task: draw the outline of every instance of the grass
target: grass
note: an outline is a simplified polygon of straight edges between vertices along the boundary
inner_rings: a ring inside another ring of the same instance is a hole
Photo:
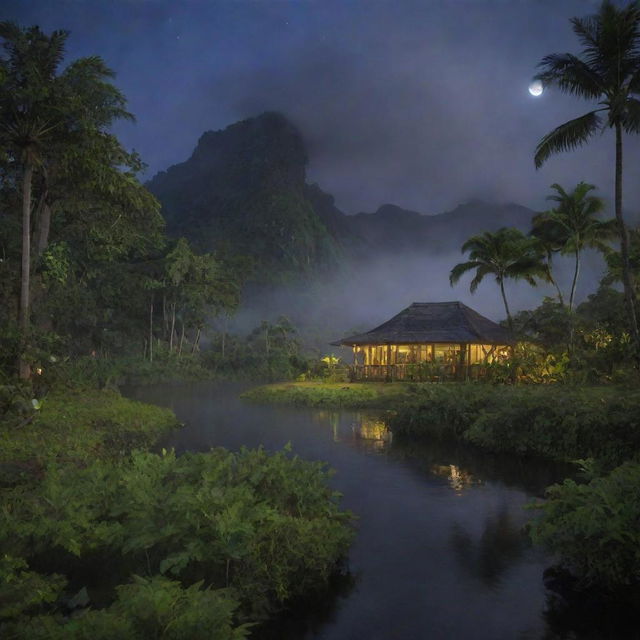
[[[14,484],[24,473],[37,475],[52,461],[83,465],[98,458],[112,459],[127,455],[133,448],[145,449],[151,446],[165,433],[178,424],[174,414],[169,410],[123,398],[117,391],[109,390],[54,391],[43,400],[42,407],[30,423],[0,431],[0,484]]]
[[[606,470],[640,454],[640,391],[616,386],[596,387],[561,385],[519,385],[399,383],[332,383],[300,382],[268,385],[250,390],[243,395],[245,399],[257,402],[283,403],[301,406],[385,409],[394,411],[389,424],[395,435],[408,438],[444,438],[468,442],[485,450],[567,461],[579,458],[595,458]]]
[[[296,382],[271,384],[254,388],[244,393],[241,397],[246,400],[259,403],[273,403],[315,407],[376,408],[389,408],[411,398],[415,397],[421,385],[404,383],[335,383],[313,382]]]

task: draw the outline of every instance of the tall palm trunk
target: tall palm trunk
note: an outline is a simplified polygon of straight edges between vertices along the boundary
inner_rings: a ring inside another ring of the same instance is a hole
[[[29,379],[31,375],[30,365],[25,359],[25,354],[29,346],[30,312],[30,275],[31,257],[30,253],[31,245],[31,204],[33,169],[32,161],[27,158],[24,169],[22,203],[23,207],[22,218],[22,249],[21,272],[21,286],[19,312],[20,348],[18,361],[19,377],[23,379]]]
[[[513,331],[513,323],[512,319],[508,305],[504,287],[504,283],[502,278],[500,278],[499,281],[501,293],[507,317],[508,324],[511,331]]]
[[[618,121],[615,126],[616,138],[615,194],[615,215],[618,226],[622,264],[622,270],[624,294],[635,352],[636,366],[640,367],[640,336],[635,308],[633,280],[629,257],[629,238],[622,211],[622,127]]]
[[[557,282],[550,272],[549,271],[549,275],[548,275],[550,283],[555,287],[560,305],[564,307],[564,298],[561,290]]]
[[[580,269],[580,254],[579,249],[576,249],[575,254],[575,262],[574,273],[571,288],[569,302],[569,311],[573,312],[573,307],[576,287]]]

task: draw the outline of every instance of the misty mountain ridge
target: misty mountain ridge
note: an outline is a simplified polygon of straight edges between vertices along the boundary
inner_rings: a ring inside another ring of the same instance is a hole
[[[190,158],[154,176],[147,186],[161,202],[169,233],[176,236],[185,236],[202,249],[250,256],[255,263],[258,280],[275,282],[301,275],[331,270],[352,259],[359,261],[372,257],[410,251],[440,254],[458,250],[470,235],[512,225],[526,231],[535,212],[517,204],[496,205],[472,199],[450,211],[434,215],[427,215],[391,204],[383,204],[375,212],[347,215],[336,206],[334,196],[307,182],[306,169],[308,158],[303,136],[283,114],[267,112],[216,131],[209,131],[203,134]]]
[[[189,159],[157,174],[147,185],[160,201],[170,235],[188,237],[198,248],[227,255],[247,255],[254,261],[254,279],[246,287],[243,303],[233,321],[233,330],[248,331],[261,321],[287,315],[306,336],[314,335],[318,349],[343,335],[372,328],[415,301],[461,301],[495,321],[505,319],[502,302],[493,278],[486,278],[473,296],[466,275],[453,289],[449,283],[450,269],[464,259],[460,247],[472,235],[506,226],[528,231],[534,211],[518,204],[494,204],[471,199],[446,212],[430,215],[385,203],[375,211],[346,215],[336,204],[334,196],[307,180],[307,152],[301,132],[281,114],[265,113],[220,130],[203,133]],[[545,295],[555,294],[549,284],[532,288],[523,282],[505,283],[513,311],[537,306]],[[578,295],[581,299],[594,290],[602,272],[602,257],[585,255]],[[570,259],[559,256],[554,261],[555,273],[565,290],[569,285],[573,268]]]

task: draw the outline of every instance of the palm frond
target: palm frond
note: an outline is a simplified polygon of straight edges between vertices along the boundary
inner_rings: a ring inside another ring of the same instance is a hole
[[[470,292],[473,294],[486,275],[493,274],[496,272],[487,265],[483,264],[477,269],[476,274],[472,280],[470,284]],[[497,274],[496,273],[496,278],[502,277]]]
[[[640,133],[640,101],[634,98],[628,97],[625,106],[625,111],[621,119],[621,123],[626,133]]]
[[[588,99],[597,99],[607,91],[603,81],[594,70],[576,56],[568,53],[564,54],[552,54],[544,57],[539,66],[544,69],[534,76],[546,86],[557,86],[562,92]]]
[[[562,124],[544,137],[537,146],[534,158],[536,168],[540,168],[549,157],[553,154],[575,149],[585,143],[602,125],[602,120],[598,114],[603,109],[599,109]]]
[[[460,263],[454,266],[450,273],[450,277],[449,278],[451,287],[452,286],[457,283],[462,275],[469,271],[482,266],[482,263],[477,261],[467,261],[469,262]]]

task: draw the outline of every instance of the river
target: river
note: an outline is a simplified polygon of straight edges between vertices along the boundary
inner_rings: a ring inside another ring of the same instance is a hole
[[[325,461],[336,471],[330,482],[343,494],[343,506],[357,514],[357,534],[349,555],[349,568],[354,580],[316,608],[282,621],[277,636],[300,640],[379,640],[448,639],[500,640],[556,638],[545,613],[546,597],[542,577],[550,559],[529,545],[522,529],[529,515],[522,507],[543,493],[544,487],[566,476],[567,467],[490,456],[460,446],[438,443],[404,444],[393,441],[378,413],[344,410],[338,411],[248,404],[238,398],[242,384],[203,382],[177,385],[158,385],[124,390],[131,397],[171,408],[187,426],[173,433],[163,445],[181,451],[204,451],[216,445],[231,448],[264,446],[267,450],[278,450],[290,442],[294,452],[307,459]]]

